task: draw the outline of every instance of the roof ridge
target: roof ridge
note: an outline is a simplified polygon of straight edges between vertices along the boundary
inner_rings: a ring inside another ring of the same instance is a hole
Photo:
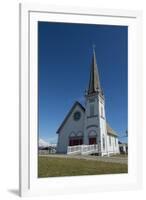
[[[84,112],[85,112],[85,108],[83,106],[79,101],[75,101],[73,105],[66,116],[61,124],[57,130],[56,133],[59,133],[62,128],[67,120],[71,114],[76,105],[79,105]]]

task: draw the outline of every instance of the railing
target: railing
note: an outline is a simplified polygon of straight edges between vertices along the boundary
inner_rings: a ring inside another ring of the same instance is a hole
[[[98,152],[98,145],[97,144],[93,144],[91,145],[82,145],[72,146],[68,146],[67,150],[67,154],[83,154],[81,155],[86,154],[94,153]]]
[[[81,151],[81,149],[82,145],[78,145],[76,146],[68,146],[67,150],[67,154],[69,154],[80,153]]]
[[[82,147],[81,154],[86,154],[91,153],[98,152],[98,145],[96,144],[92,144],[94,145],[83,145]]]

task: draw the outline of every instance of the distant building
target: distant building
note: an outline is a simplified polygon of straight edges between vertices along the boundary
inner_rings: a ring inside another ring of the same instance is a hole
[[[128,152],[128,144],[127,143],[123,143],[119,142],[119,150],[121,154],[124,153],[122,154],[127,154]]]
[[[60,126],[57,131],[58,137],[57,152],[65,154],[71,150],[71,152],[83,153],[87,152],[87,154],[94,153],[94,150],[99,155],[103,156],[104,155],[114,154],[119,153],[118,136],[116,132],[109,125],[106,120],[105,109],[105,98],[102,90],[100,84],[99,75],[96,60],[95,50],[93,48],[93,55],[91,67],[89,84],[88,89],[85,94],[85,108],[79,102],[75,102],[69,112]]]

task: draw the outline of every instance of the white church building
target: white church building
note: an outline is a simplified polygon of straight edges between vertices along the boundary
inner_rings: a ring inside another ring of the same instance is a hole
[[[101,88],[98,69],[96,59],[95,50],[93,50],[93,55],[91,67],[89,85],[87,90],[85,93],[85,107],[78,102],[75,102],[60,126],[57,131],[58,137],[57,149],[57,153],[68,154],[90,154],[95,153],[100,156],[115,154],[119,153],[118,134],[110,127],[106,120],[105,103],[105,98],[103,92]]]

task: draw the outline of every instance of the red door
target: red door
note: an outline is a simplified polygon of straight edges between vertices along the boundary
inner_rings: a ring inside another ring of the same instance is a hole
[[[71,146],[82,145],[83,144],[83,140],[81,139],[70,139],[69,142],[69,146]]]
[[[89,138],[89,145],[96,144],[96,138]]]

